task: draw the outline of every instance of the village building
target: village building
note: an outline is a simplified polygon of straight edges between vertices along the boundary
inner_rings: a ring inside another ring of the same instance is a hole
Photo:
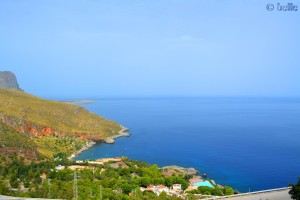
[[[59,171],[60,170],[66,169],[65,168],[65,166],[59,165],[54,168]]]
[[[195,190],[199,187],[195,186],[192,186],[190,185],[185,191],[185,192],[193,190]]]
[[[109,165],[113,168],[120,168],[118,167],[124,168],[128,168],[128,164],[127,166],[123,161],[119,161],[121,162],[112,163]]]
[[[151,191],[157,195],[160,195],[162,192],[166,192],[168,194],[170,190],[169,189],[169,188],[163,185],[157,185],[157,186],[150,184],[152,185],[147,186],[147,188],[145,188],[141,187],[140,189],[142,192],[146,190],[147,191]]]
[[[182,189],[182,185],[180,184],[173,184],[172,189],[172,190],[177,191],[181,191]]]
[[[159,193],[164,192],[168,193],[169,192],[169,188],[163,185],[159,185],[158,184],[157,189]]]
[[[168,177],[173,175],[176,173],[173,171],[165,171],[161,173],[166,177]]]
[[[88,166],[76,165],[72,165],[68,167],[68,169],[73,170],[77,170],[90,169],[90,167]]]
[[[203,180],[200,176],[196,176],[190,179],[189,180],[190,185],[193,185],[198,182],[203,182]]]
[[[198,176],[196,176],[190,179],[189,180],[190,186],[192,186],[187,189],[192,190],[193,187],[201,187],[199,186],[214,188],[214,184],[215,186],[216,184],[213,180],[207,181],[208,180],[203,180],[202,177]]]
[[[126,164],[122,161],[116,163],[118,164],[118,165],[123,168],[128,168],[128,165]]]

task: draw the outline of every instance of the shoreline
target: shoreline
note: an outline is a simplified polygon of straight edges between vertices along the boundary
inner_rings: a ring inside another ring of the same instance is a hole
[[[69,101],[58,101],[64,103],[79,105],[77,104],[90,104],[96,102],[95,100],[71,100]]]
[[[71,160],[76,157],[84,151],[92,147],[97,143],[93,141],[87,141],[85,146],[84,146],[80,149],[71,154],[68,158],[68,160]]]
[[[121,126],[121,130],[119,131],[117,135],[115,135],[108,137],[104,139],[104,142],[108,144],[112,144],[115,143],[115,139],[119,138],[120,137],[129,137],[130,135],[128,132],[129,129],[123,126]]]
[[[113,144],[117,138],[122,137],[128,137],[131,135],[128,132],[129,129],[121,125],[121,130],[119,130],[117,135],[115,135],[108,137],[103,140],[103,143],[109,144]],[[98,143],[94,141],[87,141],[85,145],[80,149],[71,154],[68,158],[68,160],[71,160],[79,155],[84,151],[85,151],[94,146],[94,145]]]

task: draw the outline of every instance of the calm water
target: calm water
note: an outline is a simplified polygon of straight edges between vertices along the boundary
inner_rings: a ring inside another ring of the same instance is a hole
[[[300,175],[300,99],[268,98],[155,98],[151,99],[99,99],[96,103],[84,105],[88,110],[115,121],[129,128],[132,136],[128,138],[119,138],[114,145],[104,144],[99,144],[81,154],[77,159],[91,159],[105,157],[127,156],[132,159],[142,160],[162,166],[175,164],[186,167],[193,167],[206,174],[220,184],[227,184],[241,191],[247,191],[250,184],[252,190],[257,190],[284,187],[291,183],[295,183]]]

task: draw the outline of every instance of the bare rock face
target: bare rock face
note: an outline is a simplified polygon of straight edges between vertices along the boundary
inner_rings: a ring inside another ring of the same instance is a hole
[[[21,90],[19,87],[16,77],[12,72],[8,71],[0,71],[0,88],[12,88],[16,89]]]
[[[162,170],[165,172],[178,172],[184,175],[187,175],[194,176],[200,173],[197,170],[193,168],[184,168],[179,166],[173,165],[172,166],[168,166],[162,167]]]

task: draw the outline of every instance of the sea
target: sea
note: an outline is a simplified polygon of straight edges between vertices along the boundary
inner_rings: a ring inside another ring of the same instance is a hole
[[[178,97],[160,98],[99,98],[93,103],[80,105],[92,112],[123,125],[130,130],[131,136],[117,139],[114,144],[99,143],[74,158],[78,160],[125,156],[131,159],[144,161],[160,166],[177,165],[185,167],[192,167],[199,170],[201,174],[205,174],[219,184],[228,185],[241,192],[254,191],[276,188],[285,187],[292,183],[296,183],[300,174],[300,98],[224,97]]]

